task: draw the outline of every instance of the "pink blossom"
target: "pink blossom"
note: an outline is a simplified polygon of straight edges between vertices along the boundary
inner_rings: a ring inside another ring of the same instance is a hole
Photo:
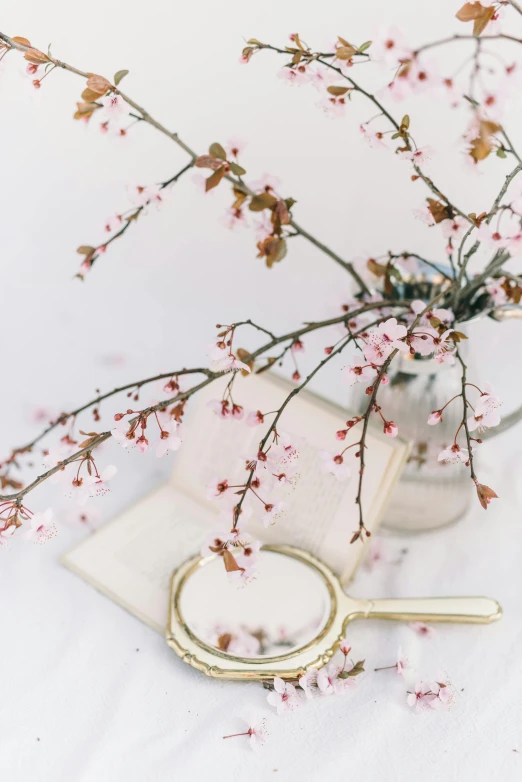
[[[393,317],[379,324],[375,330],[371,332],[366,343],[363,348],[364,354],[369,362],[377,364],[382,364],[387,357],[392,353],[394,349],[398,349],[404,352],[409,352],[409,348],[405,343],[401,341],[407,334],[407,328],[403,325],[398,323],[396,318]]]
[[[497,249],[504,246],[504,237],[500,234],[498,230],[494,229],[486,222],[482,222],[478,230],[477,236],[480,241],[483,242],[490,247]]]
[[[310,668],[303,676],[299,677],[298,684],[303,690],[305,694],[306,698],[311,699],[318,694],[317,679],[318,671],[314,668]]]
[[[456,215],[452,218],[441,221],[440,226],[443,234],[447,239],[452,239],[454,243],[459,243],[470,226],[468,222],[464,218],[459,215]]]
[[[232,734],[222,737],[225,739],[233,737],[245,736],[248,737],[248,742],[249,746],[253,751],[257,751],[266,743],[268,736],[268,732],[266,726],[266,718],[255,718],[244,721],[246,730],[239,733]]]
[[[206,495],[207,499],[218,499],[222,498],[226,495],[229,490],[229,484],[227,479],[222,479],[214,478],[207,486],[207,491]]]
[[[162,424],[162,428],[160,440],[156,447],[156,456],[161,457],[169,451],[177,451],[181,445],[182,441],[178,434],[175,433],[179,426],[178,421],[172,420],[166,424]]]
[[[211,359],[210,366],[213,371],[226,372],[240,369],[244,371],[251,372],[250,367],[236,358],[231,351],[230,348],[223,343],[218,343],[210,345],[208,352],[209,358]]]
[[[342,373],[350,385],[353,385],[358,382],[365,382],[372,381],[378,372],[374,366],[358,354],[352,358],[351,365],[342,369]]]
[[[345,116],[347,105],[347,101],[345,96],[335,96],[327,94],[319,103],[318,105],[330,118],[341,118]]]
[[[373,130],[369,127],[367,123],[362,123],[359,128],[364,140],[368,143],[371,148],[382,148],[389,149],[388,145],[385,142],[385,136],[383,132],[379,131]]]
[[[228,156],[236,158],[243,153],[248,143],[242,139],[233,138],[228,140],[225,145],[225,149]]]
[[[311,75],[310,70],[305,64],[301,64],[291,67],[284,66],[277,73],[278,77],[290,84],[299,86],[305,84],[310,81]]]
[[[128,195],[133,204],[139,207],[144,207],[152,203],[158,205],[165,200],[165,191],[160,185],[152,184],[154,185],[142,186],[134,186],[128,188]]]
[[[467,421],[470,432],[476,429],[480,432],[498,425],[501,419],[500,414],[498,409],[502,404],[499,398],[492,393],[491,387],[487,384],[487,391],[480,396],[476,404],[473,415]]]
[[[248,223],[244,211],[240,208],[231,207],[226,210],[225,214],[220,221],[228,230],[233,230],[237,227],[247,227]]]
[[[319,670],[317,676],[317,685],[321,695],[343,694],[349,689],[356,684],[355,677],[347,677],[346,672],[351,670],[353,666],[345,660],[342,662],[337,662],[335,658],[330,663]],[[339,675],[344,673],[344,677]]]
[[[402,62],[411,59],[412,55],[412,49],[406,45],[402,32],[397,27],[381,27],[373,37],[373,41],[370,50],[371,59],[380,62],[390,67],[395,68]]]
[[[246,418],[246,425],[253,427],[262,424],[264,421],[264,417],[260,410],[256,410],[258,411],[253,411],[248,414]]]
[[[265,504],[262,519],[264,527],[267,528],[275,523],[276,521],[287,507],[287,503],[282,501],[277,501],[279,502]]]
[[[250,187],[253,191],[258,192],[262,192],[262,191],[274,193],[281,184],[281,180],[276,176],[266,173],[264,173],[259,179],[254,181],[250,183]]]
[[[411,161],[415,164],[420,165],[431,159],[433,156],[433,148],[428,146],[423,147],[415,150],[402,150],[397,153],[399,157],[403,159],[407,159]]]
[[[135,445],[136,441],[135,431],[130,432],[131,426],[128,420],[122,419],[116,423],[116,426],[111,430],[111,434],[118,444],[125,448]]]
[[[43,543],[53,537],[57,532],[56,525],[52,522],[53,512],[49,507],[44,513],[35,513],[30,520],[30,527],[24,536],[24,540],[32,540],[36,543]]]
[[[98,99],[97,102],[101,104],[104,112],[107,117],[115,118],[120,116],[125,113],[128,113],[128,106],[121,96],[113,92],[106,95]]]
[[[342,639],[339,645],[339,650],[342,654],[346,656],[350,653],[351,649],[351,646],[348,640],[349,639],[343,638],[345,639]]]
[[[398,434],[398,426],[392,421],[385,421],[383,429],[385,435],[390,436],[388,437],[395,438]]]
[[[438,672],[436,680],[430,683],[430,688],[435,697],[430,702],[430,706],[435,709],[446,708],[452,704],[456,697],[456,693],[446,674],[442,672]]]
[[[396,670],[399,675],[404,676],[404,673],[410,666],[408,658],[404,655],[401,647],[399,647],[397,653],[397,657]]]
[[[415,632],[421,636],[430,638],[436,636],[436,631],[432,628],[424,623],[419,621],[410,622],[408,626]]]
[[[413,692],[408,692],[407,697],[407,703],[410,707],[415,708],[423,707],[429,704],[433,697],[431,693],[430,686],[419,680],[416,684]]]
[[[227,419],[232,416],[232,412],[228,400],[212,400],[207,403],[207,407],[213,410],[219,417],[223,419]]]
[[[491,280],[486,286],[486,290],[489,294],[493,300],[493,302],[496,306],[500,306],[504,305],[507,301],[507,294],[505,290],[502,286],[506,279],[507,278],[503,277],[497,280]]]
[[[453,443],[452,445],[447,447],[440,452],[438,456],[438,461],[446,463],[466,463],[469,458],[469,454],[468,449],[460,447],[457,443]]]
[[[288,711],[292,711],[300,705],[300,700],[295,688],[291,683],[285,683],[280,677],[275,677],[273,682],[274,686],[274,691],[269,693],[267,697],[268,703],[276,708],[278,715]]]
[[[11,539],[14,534],[16,530],[16,526],[13,524],[6,528],[0,529],[0,546],[7,548],[9,547]]]
[[[244,588],[257,578],[258,574],[254,564],[252,566],[244,567],[238,570],[227,572],[228,581],[235,587],[242,590]]]
[[[349,478],[351,474],[349,466],[345,463],[342,454],[334,455],[326,451],[320,451],[318,455],[324,461],[321,465],[322,471],[334,475],[339,481],[343,481]]]
[[[427,423],[432,426],[435,425],[439,424],[442,420],[442,412],[441,410],[437,410],[430,413]]]

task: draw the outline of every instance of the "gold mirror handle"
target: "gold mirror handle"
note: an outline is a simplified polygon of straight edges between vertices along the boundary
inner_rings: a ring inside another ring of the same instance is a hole
[[[360,611],[357,615],[367,618],[389,619],[409,621],[479,623],[490,623],[501,618],[502,610],[498,602],[490,598],[482,597],[442,597],[434,598],[379,599],[366,601],[361,601]]]

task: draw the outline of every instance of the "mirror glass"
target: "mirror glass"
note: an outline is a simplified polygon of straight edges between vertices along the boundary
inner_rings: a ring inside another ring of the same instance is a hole
[[[298,559],[275,552],[260,550],[257,578],[241,589],[229,580],[221,558],[217,558],[197,568],[186,580],[181,591],[179,606],[183,621],[196,638],[224,653],[240,657],[271,657],[286,654],[305,645],[317,636],[327,623],[330,614],[331,600],[327,585],[318,571]]]

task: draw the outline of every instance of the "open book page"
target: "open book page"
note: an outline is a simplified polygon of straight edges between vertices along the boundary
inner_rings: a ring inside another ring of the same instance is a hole
[[[160,632],[164,632],[168,603],[168,587],[171,572],[185,560],[197,552],[218,518],[219,502],[205,500],[205,485],[216,476],[240,483],[245,481],[245,458],[254,455],[268,424],[252,428],[241,422],[220,419],[208,406],[209,399],[220,397],[221,389],[213,387],[207,395],[200,393],[184,426],[183,444],[177,456],[171,480],[141,500],[63,557],[63,563],[117,603]],[[367,546],[348,543],[358,523],[356,504],[358,462],[351,448],[346,454],[353,473],[351,480],[342,482],[322,471],[318,451],[324,449],[337,452],[341,444],[335,440],[335,433],[348,417],[348,413],[312,394],[301,392],[286,409],[277,430],[300,437],[298,467],[299,479],[294,487],[284,488],[280,496],[289,503],[287,510],[268,530],[252,517],[244,527],[247,531],[263,542],[292,544],[310,551],[329,565],[345,583],[351,579]],[[384,506],[408,452],[408,444],[398,439],[392,440],[372,428],[368,434],[364,491],[365,525],[373,531],[380,520]],[[276,378],[266,377],[236,378],[234,397],[249,410],[270,411],[279,407],[294,386]],[[355,427],[344,442],[343,447],[360,439],[359,427]]]
[[[274,526],[264,529],[260,521],[262,514],[257,514],[244,525],[255,537],[265,542],[291,544],[307,549],[327,563],[345,582],[351,578],[364,551],[362,544],[350,545],[350,540],[358,525],[358,509],[354,502],[357,492],[359,462],[355,455],[357,448],[349,449],[344,456],[352,471],[351,481],[343,481],[323,472],[319,451],[324,450],[336,453],[360,439],[361,423],[352,429],[343,443],[338,442],[334,436],[351,414],[311,393],[304,391],[294,397],[284,411],[277,427],[279,432],[285,432],[298,441],[299,457],[297,463],[298,479],[295,487],[285,487],[277,496],[288,506]],[[176,486],[200,501],[207,502],[210,512],[216,514],[220,501],[205,500],[205,486],[215,478],[227,478],[230,483],[241,484],[246,478],[245,460],[256,455],[259,442],[274,416],[267,416],[263,425],[248,428],[244,422],[220,419],[208,405],[209,400],[219,398],[228,378],[224,378],[198,394],[186,427],[182,452],[174,467],[172,479]],[[370,532],[375,529],[407,455],[408,445],[404,440],[390,438],[370,426],[367,437],[366,467],[363,486],[363,501],[365,525]],[[278,409],[295,386],[270,374],[236,378],[234,385],[234,400],[249,410],[266,412]],[[255,512],[257,500],[252,496],[251,505]]]
[[[209,517],[204,508],[182,493],[168,482],[145,497],[114,520],[80,543],[62,558],[62,563],[90,583],[97,589],[157,631],[163,634],[166,628],[170,580],[173,570],[198,551],[210,529]]]

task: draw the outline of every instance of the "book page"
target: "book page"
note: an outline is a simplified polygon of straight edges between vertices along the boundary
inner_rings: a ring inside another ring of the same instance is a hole
[[[183,444],[177,456],[171,480],[141,500],[63,557],[63,564],[160,633],[164,632],[168,607],[168,589],[171,574],[182,562],[197,553],[218,518],[219,502],[205,500],[205,485],[215,477],[244,481],[246,476],[244,458],[253,455],[269,423],[253,428],[241,422],[220,419],[207,405],[209,399],[219,397],[220,391],[214,388],[208,395],[202,395],[184,426]],[[288,511],[266,530],[261,523],[250,519],[245,529],[264,543],[285,543],[306,549],[324,561],[347,583],[352,577],[367,548],[358,542],[350,546],[350,538],[358,523],[356,502],[358,461],[352,448],[349,452],[353,474],[351,480],[342,482],[320,470],[319,450],[340,450],[335,434],[349,416],[347,412],[311,394],[302,392],[289,404],[277,429],[299,437],[298,480],[294,488],[285,489],[281,496],[288,502]],[[365,524],[370,531],[378,526],[387,498],[409,451],[405,442],[388,438],[371,428],[368,433],[364,490]],[[273,377],[238,378],[236,397],[248,410],[277,410],[293,386]],[[354,427],[342,445],[346,446],[360,438],[359,427]]]
[[[300,457],[297,462],[298,479],[295,488],[288,487],[279,492],[277,498],[287,503],[286,513],[267,531],[259,520],[249,519],[246,529],[263,542],[286,543],[303,547],[322,559],[345,581],[353,575],[363,550],[362,545],[350,545],[350,540],[358,525],[358,507],[354,504],[358,486],[359,462],[355,455],[357,448],[349,449],[344,456],[352,471],[351,480],[342,481],[322,471],[318,451],[325,450],[336,453],[360,439],[361,423],[352,429],[343,443],[336,441],[335,434],[352,414],[307,391],[301,391],[290,403],[283,413],[277,428],[297,440]],[[251,428],[242,421],[220,419],[208,405],[209,400],[219,399],[229,377],[225,378],[199,393],[186,424],[183,446],[172,475],[173,484],[194,498],[207,504],[210,513],[217,514],[220,509],[219,501],[205,499],[206,485],[215,478],[227,478],[229,483],[240,484],[246,480],[245,460],[256,455],[259,441],[274,418],[267,415],[264,424]],[[363,486],[363,501],[365,525],[372,532],[379,521],[393,485],[407,456],[408,444],[398,438],[393,440],[370,426],[367,437],[366,467]],[[234,400],[247,410],[276,411],[295,386],[268,373],[261,376],[237,377],[234,383]],[[253,508],[258,500],[251,497]]]
[[[174,569],[199,550],[210,529],[208,512],[170,484],[164,484],[64,555],[62,563],[127,610],[163,635],[166,627],[170,578]]]

